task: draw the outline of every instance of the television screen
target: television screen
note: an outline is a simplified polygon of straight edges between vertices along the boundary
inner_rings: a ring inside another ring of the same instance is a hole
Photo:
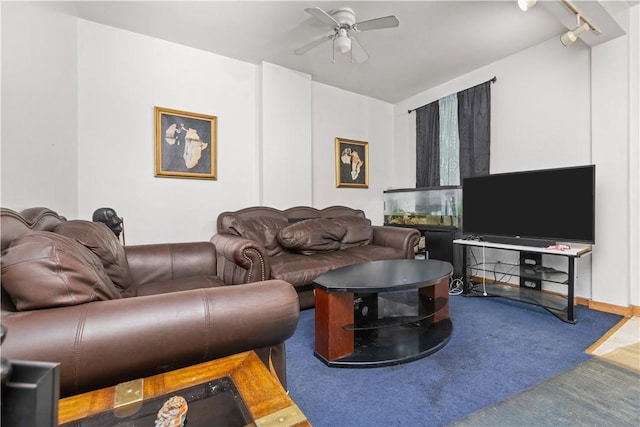
[[[493,236],[507,238],[511,241],[492,240],[504,243],[518,244],[519,239],[539,239],[544,242],[538,245],[529,242],[520,244],[531,246],[547,246],[547,242],[566,242],[595,243],[595,165],[508,173],[464,178],[462,199],[463,209],[463,234],[475,236],[491,241]]]

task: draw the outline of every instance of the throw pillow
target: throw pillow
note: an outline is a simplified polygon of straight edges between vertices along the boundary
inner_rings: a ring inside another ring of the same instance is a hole
[[[98,257],[85,247],[74,240],[52,232],[39,231],[26,234],[14,240],[9,247],[2,252],[1,263],[1,275],[2,285],[11,298],[18,310],[27,310],[74,305],[100,300],[120,299],[119,293],[105,272]]]
[[[232,221],[230,229],[237,233],[241,237],[259,242],[267,251],[268,256],[274,256],[283,251],[283,249],[279,242],[277,237],[280,230],[288,225],[287,220],[283,218],[263,216],[254,217],[237,218]]]
[[[345,234],[340,241],[342,249],[355,246],[363,246],[371,244],[373,240],[373,229],[371,226],[371,221],[366,218],[355,216],[342,216],[333,218],[334,223],[339,224],[347,230]]]
[[[133,294],[131,287],[132,280],[124,248],[120,243],[118,239],[111,229],[105,224],[101,222],[94,222],[82,220],[73,220],[59,224],[54,230],[54,232],[73,239],[89,249],[99,258],[105,271],[115,285],[123,296],[132,296]]]
[[[346,230],[343,226],[328,219],[310,219],[292,224],[282,229],[278,234],[278,239],[283,246],[288,249],[309,255],[314,253],[338,250],[340,247],[340,239],[345,235]]]

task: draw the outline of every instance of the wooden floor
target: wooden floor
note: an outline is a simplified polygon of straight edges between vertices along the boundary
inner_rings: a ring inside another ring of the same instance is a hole
[[[640,372],[640,318],[636,317],[623,319],[608,333],[597,342],[586,350],[587,353],[600,358],[638,372]]]

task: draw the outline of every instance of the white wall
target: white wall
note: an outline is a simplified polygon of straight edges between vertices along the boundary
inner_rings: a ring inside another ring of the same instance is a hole
[[[629,167],[630,177],[629,182],[630,186],[629,190],[630,208],[629,212],[630,224],[629,236],[630,240],[630,251],[629,255],[630,267],[629,273],[630,277],[630,303],[640,308],[640,173],[640,4],[630,9],[629,48],[629,56],[630,60],[629,67],[630,97],[629,120],[630,127],[629,152]]]
[[[219,212],[242,208],[256,203],[255,136],[255,66],[206,52],[86,21],[78,20],[78,128],[79,152],[78,183],[80,218],[90,218],[95,209],[102,206],[113,207],[124,219],[127,244],[199,240],[208,239],[215,231],[215,222]],[[217,144],[218,180],[175,179],[154,177],[154,106],[218,116]]]
[[[383,225],[383,192],[394,178],[393,147],[393,106],[385,102],[362,96],[333,87],[318,83],[313,83],[312,99],[313,121],[313,205],[322,208],[332,205],[343,205],[363,210],[374,224]],[[336,137],[367,142],[369,150],[369,188],[336,188],[336,166],[335,141]]]
[[[76,19],[65,14],[66,4],[45,3],[37,6],[31,3],[2,2],[2,112],[1,177],[0,202],[1,206],[19,210],[35,206],[47,206],[69,217],[75,217],[78,211],[76,178],[78,159],[76,76]]]
[[[597,167],[597,193],[596,226],[597,244],[594,248],[593,281],[604,286],[594,286],[592,299],[602,302],[615,304],[630,301],[631,295],[629,284],[633,283],[634,292],[637,296],[638,277],[632,278],[631,273],[638,260],[631,262],[632,240],[635,241],[637,256],[637,241],[633,239],[631,221],[637,226],[637,205],[635,210],[636,217],[631,219],[632,207],[630,193],[631,174],[630,167],[633,163],[637,164],[637,149],[633,160],[631,148],[633,144],[630,138],[631,123],[635,120],[637,129],[638,116],[631,118],[631,93],[630,89],[631,75],[630,50],[631,44],[629,36],[623,36],[592,48],[593,122],[593,157]],[[633,79],[637,85],[637,74]]]
[[[312,184],[311,91],[311,76],[268,63],[262,63],[258,70],[259,76],[259,122],[258,143],[260,155],[260,191],[261,196],[259,204],[279,209],[284,209],[295,206],[310,206],[312,202],[311,188]]]
[[[396,177],[395,187],[415,187],[415,114],[407,111],[429,103],[440,98],[486,81],[496,76],[498,81],[491,86],[491,173],[591,164],[590,104],[590,50],[583,42],[576,43],[569,49],[563,47],[556,37],[540,44],[407,99],[394,106],[396,168],[399,172]],[[589,298],[591,294],[591,257],[579,259],[577,267],[576,295]],[[518,263],[518,253],[509,251],[485,251],[486,262],[498,261],[509,263]],[[545,257],[544,264],[566,270],[566,258]],[[545,282],[544,289],[555,291],[567,291],[561,286]],[[512,276],[505,279],[518,284],[518,277]],[[402,169],[402,165],[412,166]],[[477,255],[481,260],[481,251]]]
[[[640,18],[637,4],[629,12],[629,34],[590,49],[580,41],[566,49],[555,38],[398,103],[394,106],[395,140],[396,187],[415,187],[415,168],[402,170],[401,165],[415,164],[415,117],[407,111],[497,76],[497,83],[492,86],[492,136],[491,173],[596,163],[596,242],[593,255],[578,261],[576,295],[597,301],[625,307],[640,304],[640,293],[638,249],[640,212],[638,206],[639,125],[638,102],[640,96],[638,63]],[[506,252],[494,251],[487,253],[488,261],[496,260],[509,261],[515,256]],[[563,260],[546,258],[545,262],[562,268]],[[546,289],[562,291],[555,285],[545,284]]]
[[[491,86],[491,173],[590,164],[590,49],[583,43],[576,43],[569,49],[565,48],[554,38],[519,53],[498,61],[405,100],[394,106],[395,123],[396,181],[393,185],[398,188],[415,186],[415,112],[408,115],[407,111],[427,104],[440,98],[484,82],[496,76],[498,81]]]

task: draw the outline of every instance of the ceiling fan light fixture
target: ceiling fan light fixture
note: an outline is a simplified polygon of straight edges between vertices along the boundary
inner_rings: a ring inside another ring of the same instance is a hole
[[[360,44],[357,39],[352,36],[352,33],[398,27],[399,21],[396,16],[392,15],[357,22],[355,15],[352,9],[348,8],[337,9],[330,13],[328,13],[318,7],[308,7],[305,11],[327,25],[331,27],[333,33],[322,37],[294,50],[294,54],[301,55],[310,50],[330,40],[332,41],[332,59],[335,64],[335,53],[346,53],[351,52],[351,62],[362,63],[366,61],[369,57],[367,53]]]
[[[334,49],[340,53],[346,53],[350,51],[351,49],[351,40],[346,34],[344,35],[340,35],[335,39],[334,44]]]
[[[537,1],[538,0],[518,0],[518,5],[522,11],[526,11],[530,9],[536,5]]]

